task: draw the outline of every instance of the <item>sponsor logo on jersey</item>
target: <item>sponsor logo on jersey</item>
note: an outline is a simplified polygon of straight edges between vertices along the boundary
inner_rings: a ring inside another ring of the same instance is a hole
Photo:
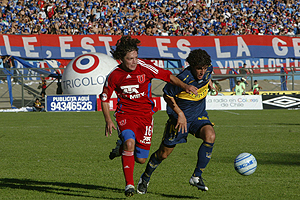
[[[139,88],[139,85],[126,85],[128,86],[123,86],[119,87],[123,90],[123,95],[121,95],[125,98],[128,97],[126,98],[133,99],[137,99],[142,97],[146,95],[146,93],[145,92],[139,93],[140,92],[136,89]]]
[[[207,96],[208,90],[208,82],[207,84],[197,90],[198,94],[197,96],[192,93],[192,94],[187,93],[184,91],[183,91],[177,95],[176,96],[181,99],[184,99],[193,101],[197,101],[201,100]]]
[[[119,87],[124,91],[122,92],[126,94],[139,93],[137,89],[138,87],[139,89],[139,85],[126,85],[128,86],[123,86]]]

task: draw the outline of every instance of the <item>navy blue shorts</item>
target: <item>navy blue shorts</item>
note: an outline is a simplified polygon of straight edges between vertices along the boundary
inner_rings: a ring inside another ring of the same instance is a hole
[[[188,134],[191,134],[195,136],[196,133],[205,125],[209,125],[213,126],[208,117],[209,116],[203,116],[199,117],[195,120],[187,123],[187,129],[188,131],[186,133],[178,132],[178,129],[175,129],[175,127],[177,123],[177,119],[172,116],[169,116],[169,119],[166,124],[163,139],[163,143],[165,146],[172,147],[180,143],[186,143]]]

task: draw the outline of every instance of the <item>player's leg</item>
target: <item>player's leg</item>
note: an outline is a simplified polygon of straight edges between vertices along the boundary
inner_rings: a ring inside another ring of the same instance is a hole
[[[141,194],[145,194],[147,192],[147,188],[149,184],[150,178],[155,169],[157,168],[160,163],[170,155],[173,150],[175,146],[181,139],[185,139],[185,138],[181,138],[182,135],[184,137],[184,134],[178,133],[177,134],[177,130],[174,127],[176,126],[177,120],[173,118],[171,118],[167,121],[166,125],[162,142],[159,149],[151,155],[151,156],[147,164],[146,168],[139,181],[137,188],[137,192]]]
[[[122,163],[123,171],[125,179],[126,184],[125,191],[125,195],[128,196],[133,196],[134,192],[135,192],[133,175],[135,162],[134,154],[135,144],[135,135],[133,131],[129,129],[128,129],[121,131],[121,138],[122,136],[124,142],[123,146],[122,159]]]
[[[195,136],[202,139],[203,141],[198,151],[198,158],[195,170],[190,180],[190,184],[197,187],[203,191],[207,191],[208,189],[203,182],[202,178],[202,174],[203,172],[210,160],[215,140],[215,132],[212,125],[208,124],[210,125],[205,125],[198,130]]]
[[[162,161],[168,157],[172,152],[175,146],[171,147],[168,147],[163,144],[163,142],[162,142],[159,149],[151,155],[144,172],[140,178],[137,188],[137,192],[140,194],[144,194],[148,191],[147,190],[151,176],[152,174]]]

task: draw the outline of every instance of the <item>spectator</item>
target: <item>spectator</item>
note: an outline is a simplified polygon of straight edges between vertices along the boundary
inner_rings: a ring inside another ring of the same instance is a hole
[[[246,78],[242,77],[241,79],[241,83],[239,84],[243,87],[241,88],[245,88],[244,89],[242,93],[244,96],[246,93],[246,85],[248,85],[247,80],[246,82]]]
[[[2,56],[4,57],[3,62],[3,67],[8,69],[13,67],[13,61],[11,57],[12,56]]]
[[[36,98],[35,102],[33,104],[33,111],[36,112],[44,112],[45,111],[44,107],[41,102],[40,102],[38,98]]]
[[[211,79],[211,84],[209,84],[209,90],[208,95],[214,96],[218,95],[218,91],[222,91],[218,88],[220,87],[216,84],[216,81],[212,80]]]
[[[259,90],[260,90],[263,88],[259,85],[257,80],[254,80],[254,84],[252,88],[252,91],[254,95],[258,95],[259,94]]]
[[[46,89],[47,87],[45,78],[42,78],[42,84],[41,82],[38,88],[42,88],[42,90],[40,94],[41,94],[42,100],[45,98],[46,93]]]
[[[115,0],[113,3],[109,1],[93,2],[89,0],[74,0],[70,2],[58,1],[20,1],[17,0],[13,1],[7,1],[2,3],[1,14],[0,30],[2,34],[28,34],[29,30],[22,32],[24,25],[24,19],[28,20],[25,24],[31,24],[30,29],[39,24],[41,25],[40,29],[47,29],[29,34],[54,34],[51,24],[60,21],[55,34],[66,34],[68,35],[96,33],[95,30],[81,29],[77,26],[79,22],[90,24],[94,22],[100,22],[107,31],[99,34],[116,34],[116,30],[110,30],[116,23],[119,28],[118,34],[127,35],[129,30],[137,28],[134,21],[157,24],[159,31],[146,31],[148,27],[138,27],[142,30],[129,33],[136,35],[152,35],[167,32],[169,36],[182,35],[246,35],[250,34],[269,35],[299,35],[300,16],[299,9],[299,3],[293,0],[287,1],[241,1],[207,1],[207,2],[186,0],[173,2],[169,0],[162,1],[140,1],[137,3],[134,1],[125,1]],[[71,26],[71,29],[78,29],[78,31],[64,31],[65,27]],[[13,20],[17,25],[13,25]],[[189,26],[193,29],[189,31]]]
[[[4,64],[3,64],[5,56],[0,56],[0,74],[2,77],[2,81],[5,81],[6,80],[6,76],[3,70],[4,68]]]
[[[242,67],[243,68],[239,68],[239,74],[241,74],[243,79],[241,80],[245,80],[244,81],[248,86],[247,75],[248,74],[250,73],[248,69],[247,70],[247,66],[245,62]]]
[[[238,80],[236,85],[235,86],[232,90],[233,93],[234,91],[235,95],[243,95],[243,94],[245,90],[245,89],[241,84],[241,80]]]
[[[57,87],[56,94],[63,94],[61,82],[60,76],[59,72],[56,72],[57,75],[58,73],[58,79],[57,77],[58,82],[57,83]]]

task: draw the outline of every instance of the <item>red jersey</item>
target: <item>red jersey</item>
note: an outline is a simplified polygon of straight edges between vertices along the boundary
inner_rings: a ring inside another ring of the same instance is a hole
[[[109,102],[111,96],[114,90],[116,92],[118,99],[117,107],[116,112],[119,113],[131,113],[129,114],[152,113],[152,114],[158,110],[154,108],[154,102],[152,98],[151,91],[151,81],[153,78],[160,79],[167,82],[170,82],[170,78],[171,72],[155,66],[149,61],[140,59],[138,59],[138,63],[136,69],[130,72],[127,72],[122,69],[118,67],[113,70],[107,77],[104,85],[102,94],[100,96],[101,101],[105,102]]]

